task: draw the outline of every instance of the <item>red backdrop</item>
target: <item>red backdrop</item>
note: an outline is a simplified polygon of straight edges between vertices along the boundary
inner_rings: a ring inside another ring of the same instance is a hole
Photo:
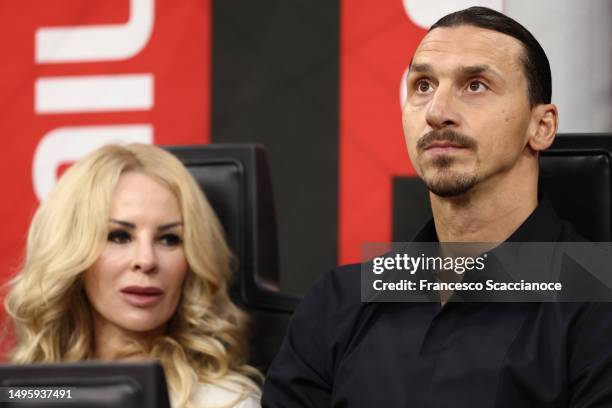
[[[392,177],[396,175],[413,175],[402,132],[400,101],[400,81],[420,40],[427,32],[410,21],[401,1],[376,2],[364,0],[343,0],[341,4],[340,124],[339,207],[339,263],[357,262],[360,258],[361,242],[383,242],[392,240]]]
[[[155,1],[151,0],[43,0],[4,1],[0,6],[0,31],[3,62],[0,66],[0,133],[3,143],[0,177],[4,198],[0,203],[0,215],[3,222],[3,237],[0,241],[0,283],[14,273],[22,257],[27,227],[41,195],[48,189],[63,165],[109,138],[116,140],[139,140],[163,144],[205,143],[209,141],[210,105],[210,0]],[[52,43],[59,30],[65,36]]]

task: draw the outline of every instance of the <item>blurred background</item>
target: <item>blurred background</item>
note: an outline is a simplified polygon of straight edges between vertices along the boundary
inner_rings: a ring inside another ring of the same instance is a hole
[[[105,142],[134,141],[164,145],[251,142],[264,144],[269,154],[278,222],[282,290],[302,295],[319,275],[338,264],[359,261],[361,243],[410,239],[407,229],[398,227],[406,214],[424,223],[426,215],[414,217],[428,197],[409,164],[401,128],[401,80],[414,51],[429,26],[444,14],[477,4],[503,11],[526,26],[542,44],[551,62],[553,77],[553,101],[560,108],[560,132],[612,132],[612,1],[542,0],[453,1],[449,0],[180,0],[5,0],[0,3],[0,47],[3,57],[0,66],[0,136],[3,141],[0,180],[5,196],[0,202],[0,215],[3,225],[0,241],[0,283],[15,273],[23,256],[27,228],[34,210],[69,164]],[[415,204],[394,205],[394,197],[399,191],[413,195]]]

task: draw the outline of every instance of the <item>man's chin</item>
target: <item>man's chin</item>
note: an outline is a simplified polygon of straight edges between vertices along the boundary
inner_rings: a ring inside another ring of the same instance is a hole
[[[477,180],[475,176],[467,176],[463,175],[450,178],[452,179],[425,180],[425,183],[430,192],[442,198],[447,198],[460,196],[468,192],[477,184]]]

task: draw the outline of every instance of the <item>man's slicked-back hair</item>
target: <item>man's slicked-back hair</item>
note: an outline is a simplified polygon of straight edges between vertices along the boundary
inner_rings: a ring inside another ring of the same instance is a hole
[[[489,8],[475,6],[446,15],[432,25],[429,31],[443,27],[472,26],[502,33],[510,36],[521,42],[524,48],[524,54],[520,57],[528,83],[528,93],[531,106],[551,102],[552,87],[549,61],[542,47],[532,34],[518,22],[503,14]]]

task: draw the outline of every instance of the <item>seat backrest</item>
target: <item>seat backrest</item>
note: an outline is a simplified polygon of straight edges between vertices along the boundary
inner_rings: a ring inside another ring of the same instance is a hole
[[[238,269],[231,291],[232,299],[251,315],[253,323],[253,337],[251,343],[252,364],[265,371],[279,347],[285,332],[288,319],[298,303],[298,298],[279,292],[279,279],[277,231],[272,187],[266,152],[261,145],[249,144],[212,144],[193,146],[166,146],[165,148],[177,156],[192,174],[204,192],[224,227],[227,241],[238,262]]]
[[[583,236],[592,241],[612,241],[612,134],[588,134],[568,133],[558,134],[551,148],[542,155],[540,181],[542,190],[551,198],[551,202],[560,218],[570,221],[573,225]]]
[[[610,151],[603,149],[552,149],[542,155],[540,162],[540,191],[548,197],[559,218],[569,221],[579,233],[589,240],[609,242],[612,238],[611,199],[611,183],[612,157]]]

